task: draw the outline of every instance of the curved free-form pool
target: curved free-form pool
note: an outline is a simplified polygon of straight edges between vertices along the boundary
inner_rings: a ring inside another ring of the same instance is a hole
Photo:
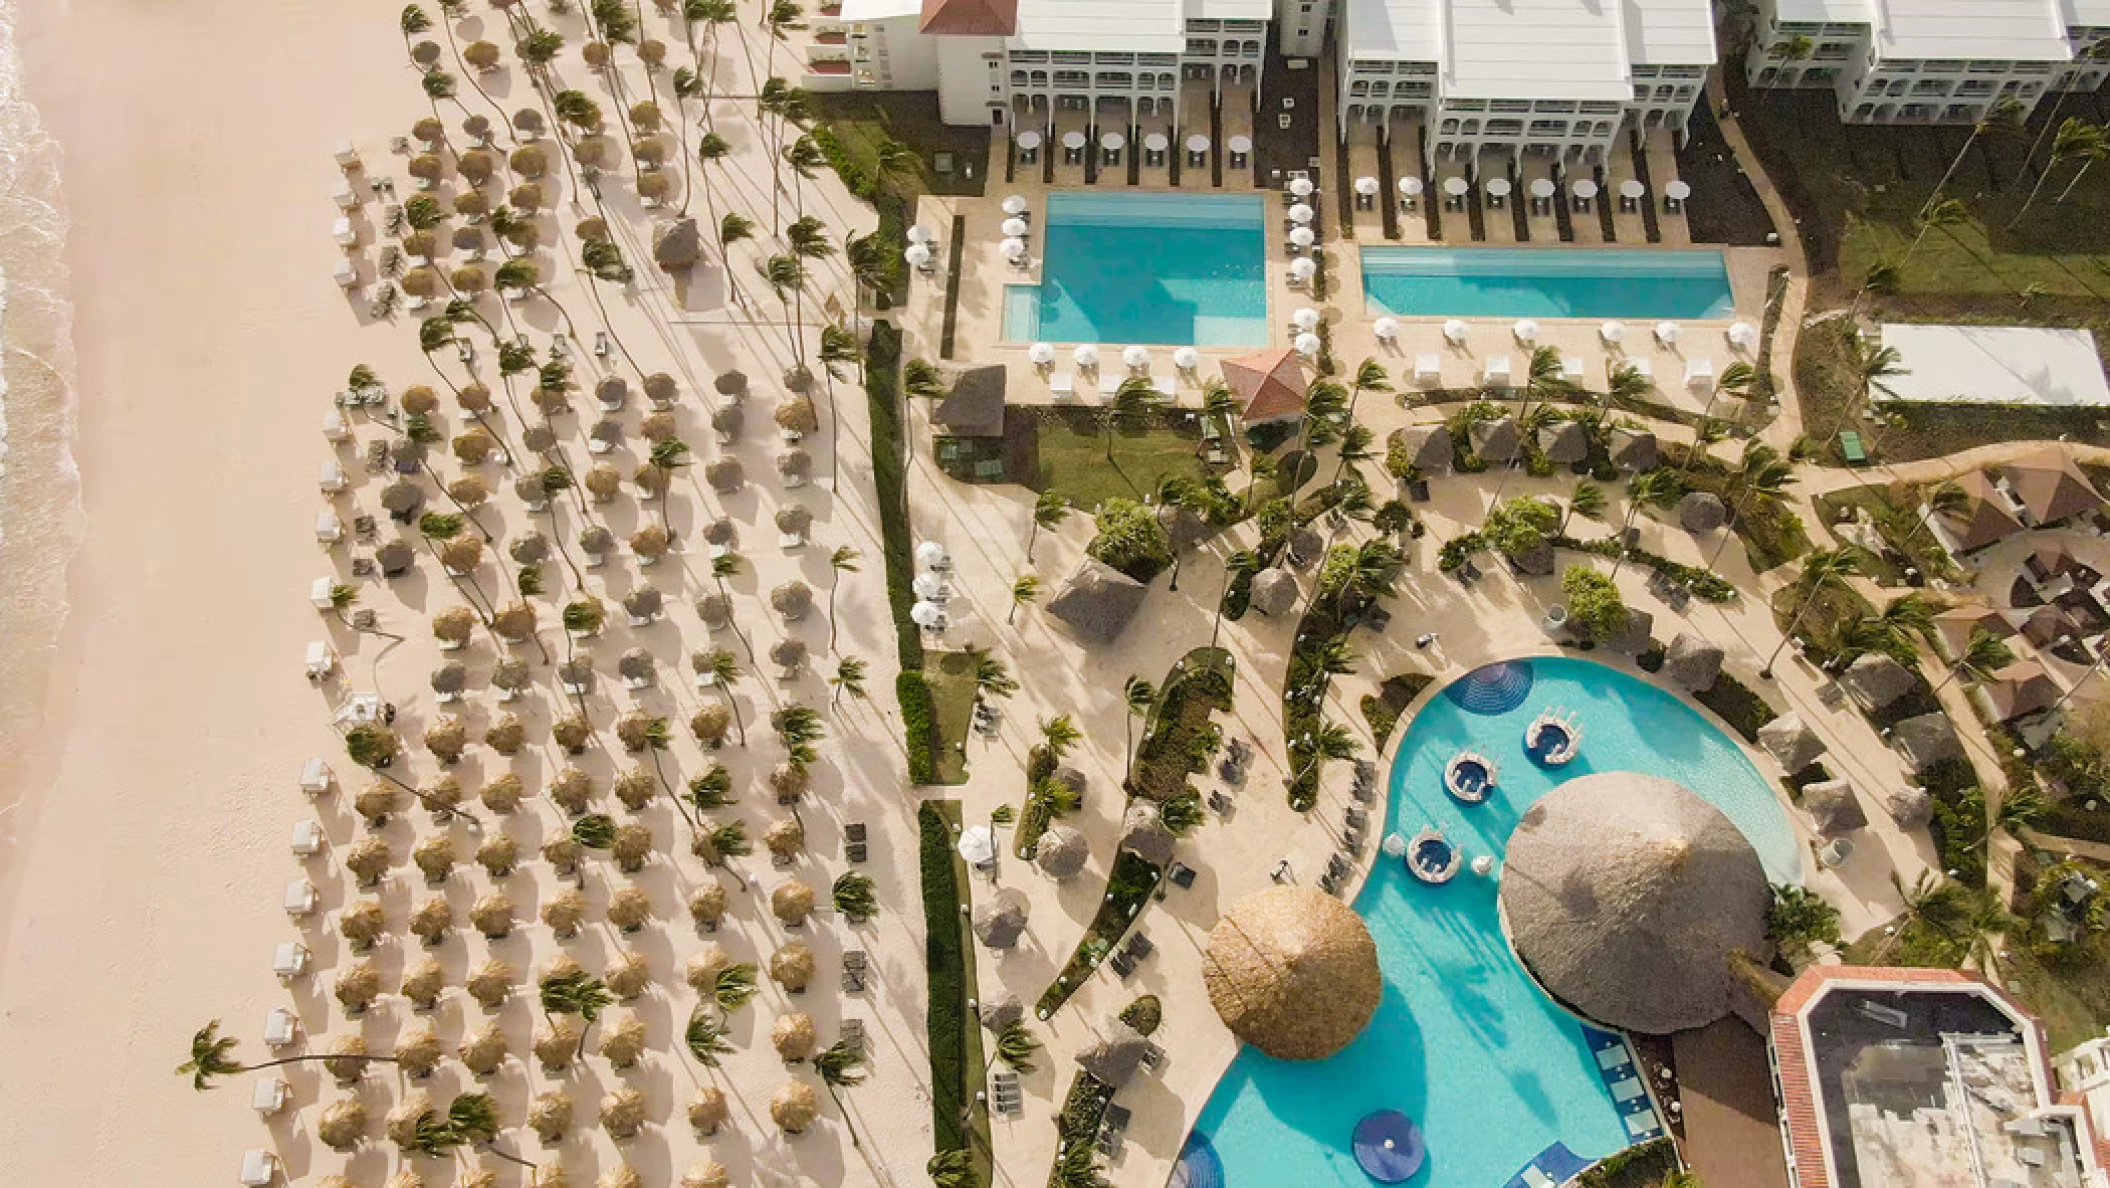
[[[1628,1074],[1606,1068],[1583,1025],[1544,994],[1517,961],[1498,923],[1495,879],[1466,873],[1439,887],[1411,878],[1400,860],[1381,855],[1355,904],[1376,939],[1386,986],[1377,1014],[1359,1039],[1333,1058],[1311,1063],[1277,1061],[1247,1047],[1237,1056],[1198,1117],[1190,1149],[1214,1148],[1227,1188],[1365,1186],[1351,1143],[1358,1121],[1378,1110],[1399,1110],[1418,1126],[1427,1156],[1409,1183],[1427,1188],[1500,1188],[1556,1143],[1583,1159],[1597,1159],[1628,1144],[1632,1132],[1611,1088]],[[1489,854],[1499,862],[1522,811],[1557,784],[1596,771],[1633,770],[1674,779],[1723,810],[1755,846],[1772,880],[1800,882],[1801,852],[1773,787],[1728,736],[1678,698],[1634,677],[1587,661],[1562,657],[1516,662],[1502,675],[1505,688],[1529,683],[1522,698],[1461,696],[1488,682],[1469,677],[1425,701],[1401,742],[1392,767],[1388,831],[1410,837],[1432,824],[1471,858]],[[1548,707],[1569,711],[1588,735],[1578,759],[1548,770],[1525,760],[1523,728]],[[1499,765],[1504,778],[1486,804],[1460,804],[1444,791],[1444,765],[1464,748],[1485,754]]]

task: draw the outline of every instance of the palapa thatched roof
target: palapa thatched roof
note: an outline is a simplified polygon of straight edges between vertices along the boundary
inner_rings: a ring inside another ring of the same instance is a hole
[[[1824,753],[1826,746],[1798,715],[1791,712],[1760,726],[1757,733],[1757,743],[1778,761],[1785,772],[1792,774],[1802,770]]]
[[[713,431],[729,439],[737,437],[742,431],[744,424],[744,413],[741,405],[733,404],[726,404],[718,407],[710,414],[710,424]]]
[[[399,520],[406,520],[420,509],[424,502],[424,493],[417,483],[408,479],[400,479],[386,486],[380,496],[380,503],[385,510]]]
[[[509,543],[508,552],[514,563],[522,565],[536,565],[546,560],[550,553],[550,541],[541,531],[530,531],[515,538]]]
[[[1014,948],[1023,936],[1028,917],[1028,903],[1024,896],[1015,890],[1005,889],[974,908],[971,922],[974,933],[985,947],[998,950]]]
[[[1180,551],[1187,551],[1208,537],[1211,531],[1207,523],[1196,513],[1184,507],[1166,504],[1156,509],[1156,520],[1166,533],[1173,548]]]
[[[807,646],[802,640],[792,637],[787,637],[772,644],[768,652],[771,662],[782,668],[794,668],[804,663],[807,656]]]
[[[1004,431],[1007,369],[1001,365],[981,365],[964,369],[953,382],[950,393],[932,413],[933,424],[947,436],[971,438],[1001,437]]]
[[[792,395],[779,402],[774,411],[774,419],[779,428],[791,432],[803,434],[815,432],[818,428],[817,410],[811,398],[803,395]]]
[[[1589,433],[1583,424],[1573,421],[1565,421],[1539,428],[1537,436],[1540,452],[1550,462],[1561,465],[1569,465],[1581,461],[1587,456],[1589,448]]]
[[[641,647],[627,649],[618,659],[618,674],[626,680],[650,680],[654,674],[655,663],[650,651]]]
[[[634,589],[624,597],[622,603],[627,614],[633,617],[644,618],[654,617],[661,613],[664,603],[664,595],[656,586],[644,585]]]
[[[1313,1060],[1329,1057],[1355,1039],[1372,1017],[1383,989],[1375,945],[1361,918],[1349,907],[1313,887],[1277,886],[1255,893],[1232,907],[1212,929],[1204,955],[1203,978],[1211,1002],[1229,1029],[1243,1041],[1278,1059]]]
[[[1249,606],[1258,613],[1271,616],[1286,613],[1295,607],[1300,595],[1294,575],[1287,569],[1277,566],[1264,569],[1254,574],[1249,587]]]
[[[730,370],[719,374],[713,381],[714,390],[719,394],[736,400],[745,395],[748,390],[748,380],[742,371]]]
[[[744,468],[737,458],[721,456],[706,464],[705,471],[706,480],[719,494],[727,494],[738,491],[744,484]]]
[[[1127,1023],[1116,1020],[1109,1025],[1107,1036],[1079,1050],[1075,1058],[1085,1072],[1110,1087],[1117,1089],[1132,1079],[1149,1053],[1149,1041]]]
[[[1689,533],[1700,534],[1713,531],[1723,525],[1727,519],[1727,509],[1719,497],[1709,492],[1695,491],[1684,496],[1676,506],[1676,514],[1681,527]]]
[[[1660,457],[1656,435],[1649,431],[1615,427],[1609,434],[1609,457],[1614,466],[1622,472],[1638,473],[1653,469],[1659,464]]]
[[[1176,840],[1164,825],[1160,811],[1153,801],[1139,799],[1130,804],[1124,816],[1120,847],[1155,865],[1163,866],[1171,860]]]
[[[1730,963],[1733,953],[1758,958],[1766,950],[1765,917],[1773,897],[1764,868],[1748,841],[1719,809],[1673,781],[1629,771],[1584,775],[1556,788],[1527,810],[1510,838],[1499,898],[1516,952],[1544,988],[1561,1001],[1600,1023],[1657,1036],[1708,1024],[1730,1012],[1737,982]]]
[[[774,522],[778,531],[783,534],[802,537],[809,532],[814,519],[810,510],[801,505],[792,504],[780,507],[774,515]]]
[[[1469,428],[1469,436],[1474,452],[1483,462],[1501,463],[1513,460],[1520,447],[1520,436],[1515,417],[1505,416],[1474,422]]]
[[[1681,632],[1672,642],[1668,650],[1663,672],[1690,692],[1703,692],[1711,688],[1720,674],[1724,653],[1720,647],[1691,632]]]
[[[1017,995],[1007,991],[981,1000],[977,1008],[978,1019],[983,1027],[993,1032],[1001,1032],[1011,1025],[1023,1020],[1024,1007]]]
[[[1888,654],[1872,652],[1860,656],[1839,675],[1838,680],[1852,695],[1872,709],[1880,709],[1891,704],[1911,690],[1915,683],[1912,674]]]
[[[1037,840],[1033,856],[1036,863],[1045,874],[1057,879],[1067,879],[1081,872],[1089,857],[1089,846],[1082,834],[1069,826],[1058,824],[1052,826]]]
[[[1895,787],[1885,792],[1882,797],[1884,810],[1901,829],[1912,830],[1926,827],[1932,819],[1932,798],[1924,787],[1904,785]]]
[[[1802,791],[1802,805],[1810,815],[1812,826],[1820,835],[1834,836],[1864,827],[1869,819],[1849,783],[1841,778],[1808,784]]]
[[[663,271],[674,272],[691,267],[701,258],[702,237],[696,221],[690,217],[657,222],[653,229],[652,249],[654,261]]]
[[[1147,590],[1142,584],[1097,560],[1086,557],[1045,606],[1046,613],[1067,625],[1079,638],[1092,643],[1110,643],[1121,634],[1142,604]]]
[[[1388,453],[1395,449],[1403,453],[1406,462],[1424,474],[1437,475],[1448,473],[1454,463],[1454,444],[1449,430],[1443,425],[1410,425],[1394,431],[1388,438]]]
[[[1602,642],[1607,649],[1624,654],[1637,656],[1647,651],[1652,642],[1653,615],[1650,611],[1628,606],[1622,626]]]

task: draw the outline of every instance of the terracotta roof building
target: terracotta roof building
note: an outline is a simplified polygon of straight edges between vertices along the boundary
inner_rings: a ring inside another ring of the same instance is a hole
[[[929,34],[1008,37],[1016,32],[1018,23],[1018,0],[922,0],[919,31]]]
[[[1283,349],[1223,361],[1221,368],[1223,380],[1242,404],[1241,418],[1248,428],[1273,421],[1294,419],[1302,415],[1305,408],[1305,382],[1302,364],[1295,351]]]
[[[2099,508],[2103,502],[2102,497],[2064,452],[2055,446],[2045,446],[1998,468],[2001,481],[2020,504],[2032,525],[2055,524]]]
[[[1927,521],[1952,554],[1968,553],[1983,548],[2022,531],[2024,526],[2014,512],[2004,494],[1983,471],[1973,471],[1958,477],[1955,482],[1967,498],[1966,506],[1959,512],[1934,512]]]
[[[1969,973],[1938,969],[1817,966],[1805,971],[1773,1005],[1769,1037],[1792,1188],[1941,1188],[1956,1185],[2074,1188],[2100,1181],[2093,1131],[2083,1110],[2056,1093],[2041,1025],[2005,993]]]

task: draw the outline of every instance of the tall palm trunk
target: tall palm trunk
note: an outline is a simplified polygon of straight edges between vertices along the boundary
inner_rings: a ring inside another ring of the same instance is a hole
[[[442,12],[440,23],[447,38],[451,52],[463,77],[487,104],[496,112],[498,117],[494,124],[494,130],[510,130],[508,119],[503,109],[481,85],[474,70],[469,67],[462,55],[452,25],[452,19]]]

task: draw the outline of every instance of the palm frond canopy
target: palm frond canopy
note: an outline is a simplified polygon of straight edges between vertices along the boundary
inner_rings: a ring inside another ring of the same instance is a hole
[[[1360,917],[1343,903],[1312,887],[1278,886],[1253,894],[1226,912],[1211,932],[1204,955],[1203,978],[1211,1002],[1233,1034],[1277,1059],[1319,1060],[1340,1050],[1358,1035],[1374,1013],[1383,987],[1374,943]]]

